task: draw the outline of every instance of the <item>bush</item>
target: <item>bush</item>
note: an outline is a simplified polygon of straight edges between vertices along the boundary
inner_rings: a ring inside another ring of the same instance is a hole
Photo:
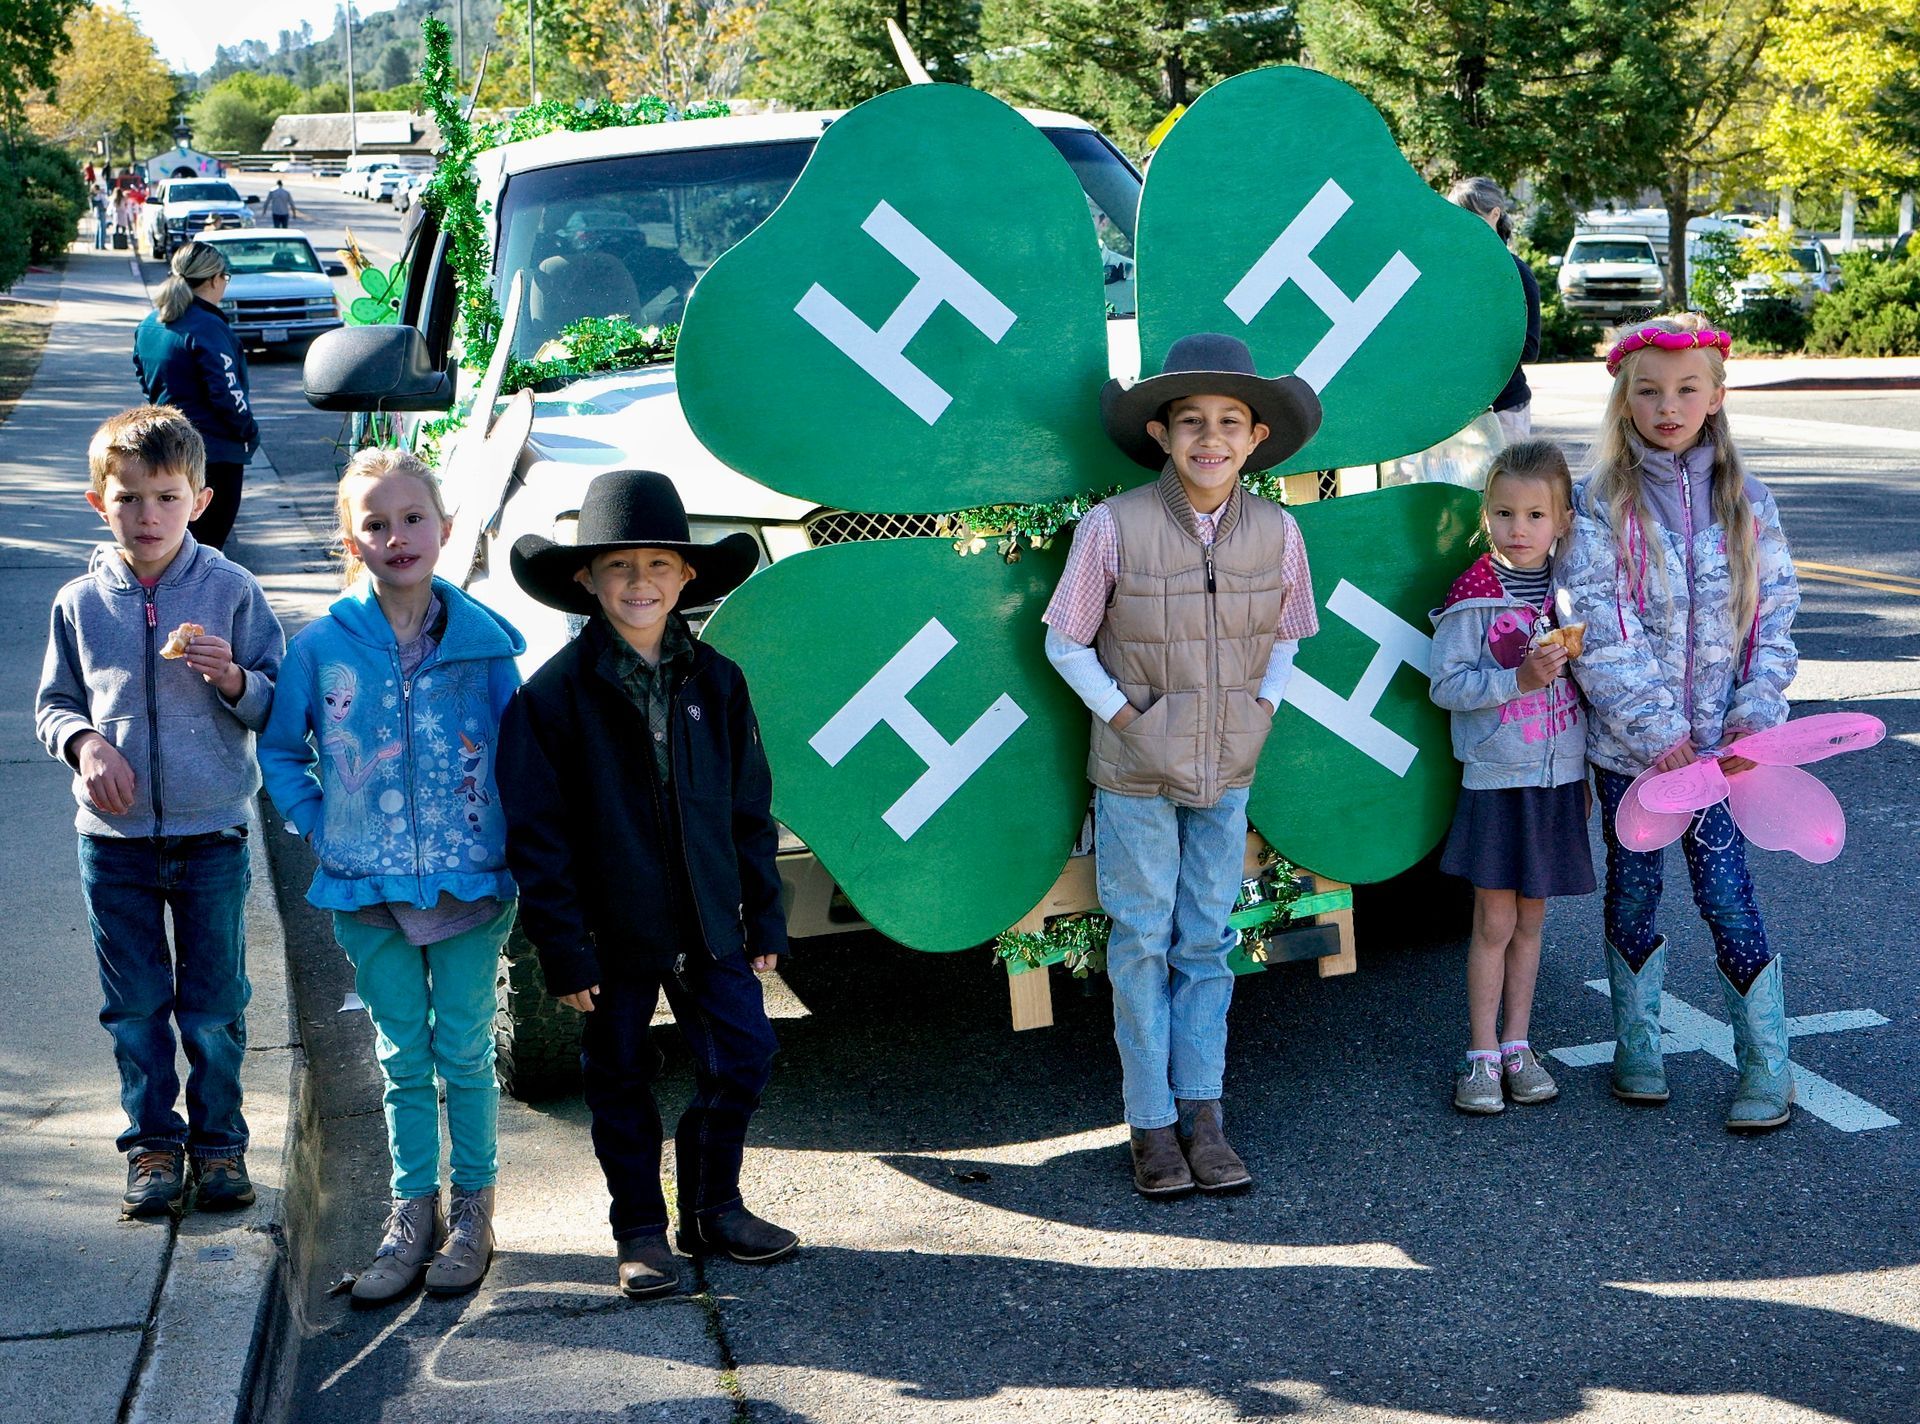
[[[89,205],[84,179],[78,163],[62,150],[23,136],[14,142],[11,158],[0,151],[0,202],[8,212],[19,214],[17,221],[3,225],[10,230],[0,241],[0,289],[11,288],[31,262],[49,262],[63,253],[76,234],[77,224]]]
[[[1535,246],[1525,237],[1515,245],[1519,254],[1532,270],[1541,292],[1541,346],[1539,360],[1545,362],[1592,359],[1601,334],[1597,326],[1566,310],[1560,302],[1557,284],[1557,269],[1550,264],[1551,254]]]
[[[1730,315],[1730,332],[1746,348],[1775,352],[1798,352],[1806,345],[1811,323],[1809,315],[1791,297],[1768,297],[1750,299],[1741,310]]]
[[[1842,287],[1816,301],[1805,348],[1815,354],[1861,356],[1920,356],[1920,243],[1898,258],[1864,252],[1844,254],[1841,258]]]

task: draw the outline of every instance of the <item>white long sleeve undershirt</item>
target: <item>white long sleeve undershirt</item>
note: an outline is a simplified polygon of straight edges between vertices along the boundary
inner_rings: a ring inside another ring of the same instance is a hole
[[[1050,663],[1096,717],[1109,722],[1128,702],[1127,696],[1103,664],[1093,646],[1076,642],[1048,626],[1044,650]],[[1298,640],[1275,641],[1257,695],[1277,710],[1291,678]]]

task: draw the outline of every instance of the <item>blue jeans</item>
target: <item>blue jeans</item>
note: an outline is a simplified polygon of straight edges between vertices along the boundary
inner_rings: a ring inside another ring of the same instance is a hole
[[[1711,931],[1720,968],[1742,993],[1773,958],[1746,863],[1744,838],[1736,826],[1724,801],[1706,810],[1680,838],[1698,910]],[[1664,848],[1646,853],[1628,850],[1618,842],[1614,824],[1618,806],[1633,778],[1594,767],[1608,863],[1603,909],[1607,939],[1636,972],[1657,947],[1656,914],[1663,888]]]
[[[1212,1100],[1222,1096],[1228,1013],[1234,976],[1226,961],[1236,939],[1228,921],[1243,876],[1248,789],[1228,791],[1213,808],[1182,808],[1165,798],[1129,796],[1098,790],[1095,803],[1097,891],[1112,923],[1107,952],[1127,1122],[1135,1128],[1161,1128],[1177,1121],[1175,1099]]]
[[[513,923],[516,905],[509,902],[495,918],[425,948],[413,944],[398,930],[364,923],[343,912],[334,914],[335,935],[355,969],[355,985],[376,1029],[376,1054],[385,1082],[383,1102],[392,1162],[391,1194],[396,1197],[432,1196],[439,1189],[440,1115],[436,1071],[445,1091],[452,1183],[461,1191],[476,1192],[496,1182],[498,1089],[493,1038],[499,953]]]
[[[251,879],[244,826],[195,836],[132,838],[80,835],[79,864],[104,998],[100,1019],[113,1039],[129,1126],[116,1141],[121,1152],[159,1148],[186,1149],[198,1160],[244,1152],[248,1144],[240,1078],[246,1043],[244,1011],[251,995],[244,962],[244,906]],[[177,1112],[176,1022],[188,1064],[186,1121]],[[170,911],[173,930],[171,949],[166,925]]]

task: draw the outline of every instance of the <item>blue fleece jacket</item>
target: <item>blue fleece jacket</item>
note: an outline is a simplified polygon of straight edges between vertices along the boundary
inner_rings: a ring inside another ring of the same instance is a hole
[[[374,596],[372,580],[364,578],[293,639],[259,755],[268,791],[282,815],[313,843],[319,863],[307,898],[320,908],[349,911],[377,903],[404,902],[430,909],[443,891],[461,901],[514,897],[494,768],[499,719],[520,680],[514,659],[525,650],[524,640],[508,622],[444,580],[433,580],[447,617],[438,646],[410,677],[403,677],[395,635]]]
[[[56,596],[36,704],[36,731],[47,752],[72,766],[72,741],[84,732],[97,732],[125,756],[135,777],[135,808],[126,815],[106,815],[93,806],[77,773],[73,785],[81,833],[120,837],[203,834],[245,823],[247,803],[261,785],[253,732],[265,725],[284,649],[283,632],[253,574],[188,535],[154,588],[143,588],[114,544],[96,547],[86,574],[67,583]],[[159,650],[182,622],[192,622],[229,643],[245,677],[240,697],[231,704],[184,661],[160,659]]]

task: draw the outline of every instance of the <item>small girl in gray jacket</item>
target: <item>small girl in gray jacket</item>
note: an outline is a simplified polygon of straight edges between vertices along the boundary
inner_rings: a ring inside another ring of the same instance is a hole
[[[1572,524],[1572,480],[1563,453],[1550,441],[1526,441],[1500,452],[1489,471],[1481,522],[1492,549],[1461,574],[1434,618],[1431,699],[1451,712],[1453,750],[1464,766],[1463,786],[1440,866],[1476,887],[1468,964],[1469,1048],[1456,1073],[1454,1105],[1468,1114],[1499,1114],[1507,1099],[1528,1105],[1550,1101],[1559,1090],[1527,1044],[1546,897],[1591,893],[1596,887],[1586,828],[1585,730],[1578,692],[1564,672],[1580,651],[1581,625],[1572,624],[1557,590],[1553,557]]]

